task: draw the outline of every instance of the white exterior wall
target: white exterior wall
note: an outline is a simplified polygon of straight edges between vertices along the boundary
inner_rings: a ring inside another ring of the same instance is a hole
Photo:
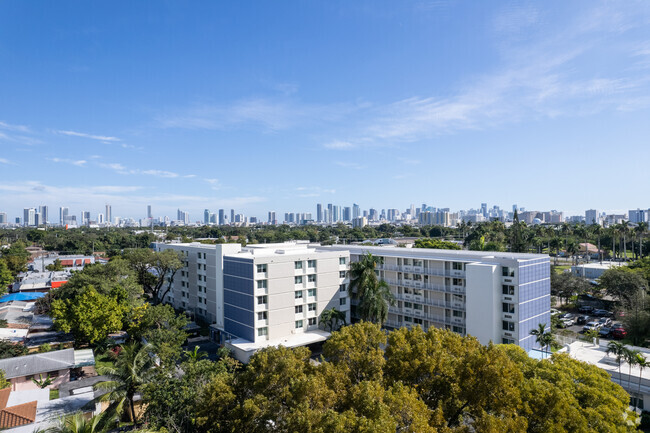
[[[470,263],[466,267],[467,271],[466,302],[466,312],[467,334],[475,336],[482,344],[486,344],[490,341],[501,342],[501,324],[502,320],[501,299],[501,267],[493,264]]]

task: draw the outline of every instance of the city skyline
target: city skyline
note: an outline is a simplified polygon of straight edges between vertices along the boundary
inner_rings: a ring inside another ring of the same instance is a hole
[[[270,210],[314,213],[315,202],[404,207],[424,201],[458,209],[486,202],[578,213],[591,207],[623,211],[637,207],[638,189],[650,181],[645,165],[650,153],[645,141],[650,132],[650,47],[647,40],[650,17],[650,2],[598,2],[492,3],[470,6],[450,1],[376,2],[316,2],[303,5],[194,2],[192,6],[148,1],[126,7],[82,3],[61,4],[36,1],[0,3],[0,95],[0,208],[11,215],[22,215],[23,207],[68,206],[76,216],[86,210],[96,213],[112,202],[114,215],[141,216],[147,203],[171,218],[180,207],[200,221],[203,208],[232,209],[261,218]]]

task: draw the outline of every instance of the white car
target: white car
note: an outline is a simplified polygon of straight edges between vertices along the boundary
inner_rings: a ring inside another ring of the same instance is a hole
[[[592,330],[598,330],[602,325],[602,324],[596,321],[590,321],[592,322],[588,322],[583,328],[583,331],[586,332]]]

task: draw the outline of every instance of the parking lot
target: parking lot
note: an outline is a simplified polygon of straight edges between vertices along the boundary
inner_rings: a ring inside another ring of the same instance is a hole
[[[625,330],[621,331],[619,330],[613,331],[616,328],[623,328],[623,326],[619,320],[615,320],[615,316],[612,312],[608,317],[603,317],[603,313],[599,316],[595,315],[593,311],[589,313],[581,312],[574,310],[568,311],[566,310],[557,312],[558,317],[565,320],[567,319],[567,312],[572,316],[568,320],[574,323],[570,325],[562,328],[577,334],[585,334],[584,327],[586,323],[604,321],[608,319],[611,323],[600,324],[597,329],[613,329],[607,336],[600,332],[599,339],[607,341],[613,339],[622,339],[625,335]],[[579,324],[578,322],[578,318],[582,318]]]

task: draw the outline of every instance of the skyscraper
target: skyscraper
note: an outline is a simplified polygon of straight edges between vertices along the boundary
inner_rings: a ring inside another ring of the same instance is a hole
[[[268,223],[273,225],[277,224],[276,216],[276,212],[274,211],[269,211],[268,214]]]
[[[105,215],[106,221],[109,224],[113,223],[112,222],[112,210],[111,205],[107,204],[106,205],[105,207],[106,209]]]
[[[218,214],[218,224],[221,225],[225,225],[225,210],[223,209],[219,209]]]
[[[40,220],[41,224],[48,224],[49,222],[49,217],[48,206],[46,205],[42,205],[44,206],[39,206],[39,212],[41,216]]]
[[[327,205],[328,215],[328,217],[325,222],[330,223],[334,222],[333,221],[333,206],[331,203]]]
[[[204,224],[206,224],[206,225],[210,223],[210,213],[209,209],[204,209]]]
[[[69,208],[67,207],[60,207],[59,211],[60,217],[60,224],[63,225],[67,224],[67,220],[69,212]]]
[[[481,213],[483,216],[483,217],[487,218],[488,214],[487,207],[487,203],[481,203]]]
[[[343,210],[343,221],[350,221],[352,220],[351,215],[351,208],[349,207],[344,207]]]
[[[35,217],[36,209],[34,208],[25,208],[24,211],[23,222],[24,226],[34,226],[35,224]]]
[[[152,207],[153,206],[149,205],[147,207],[147,217],[148,219],[152,219]]]
[[[600,224],[600,220],[599,213],[598,211],[594,209],[590,209],[585,212],[585,224],[588,225],[596,224]]]
[[[90,223],[90,212],[88,211],[83,211],[82,213],[81,220],[83,225],[89,225]]]
[[[353,205],[353,209],[352,214],[353,219],[356,219],[360,217],[360,207],[358,204],[354,203]]]
[[[234,209],[231,209],[230,214],[230,223],[234,223],[235,219],[235,213]]]
[[[322,222],[323,220],[323,213],[322,204],[318,203],[320,204],[317,204],[317,222]]]

